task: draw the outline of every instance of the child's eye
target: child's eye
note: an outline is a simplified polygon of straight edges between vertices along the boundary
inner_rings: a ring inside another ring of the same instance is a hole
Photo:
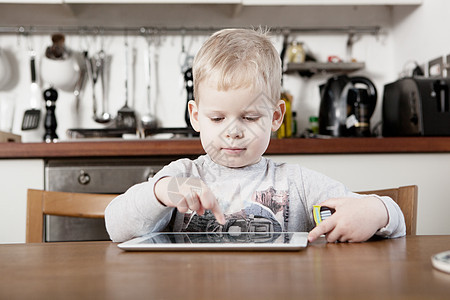
[[[210,117],[210,119],[212,122],[217,123],[221,122],[224,118],[222,117]]]
[[[258,116],[245,116],[242,118],[246,121],[253,122],[258,121],[260,117]]]

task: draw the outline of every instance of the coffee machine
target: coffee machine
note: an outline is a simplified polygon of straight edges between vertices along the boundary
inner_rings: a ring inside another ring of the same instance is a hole
[[[383,123],[382,128],[383,136],[450,136],[450,78],[407,77],[385,85],[383,99],[383,113],[382,111]]]
[[[377,91],[372,81],[365,77],[349,77],[346,75],[338,75],[329,78],[327,82],[320,86],[321,98],[319,113],[319,134],[337,137],[354,136],[370,136],[370,119],[375,109],[377,98]]]

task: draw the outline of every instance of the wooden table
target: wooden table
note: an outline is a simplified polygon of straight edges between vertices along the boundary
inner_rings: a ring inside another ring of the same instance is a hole
[[[297,252],[124,252],[111,242],[91,242],[0,245],[0,299],[301,299],[450,299],[450,275],[432,268],[430,258],[433,254],[450,249],[450,236],[417,236],[390,240],[385,240],[354,244],[343,243],[327,244],[322,240],[312,244],[305,250]]]

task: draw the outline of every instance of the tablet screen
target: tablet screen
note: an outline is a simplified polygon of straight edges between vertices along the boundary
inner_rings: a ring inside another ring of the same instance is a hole
[[[119,245],[119,247],[125,250],[205,250],[209,249],[224,250],[239,250],[237,249],[256,250],[297,250],[306,247],[307,243],[307,233],[299,232],[294,233],[290,232],[268,232],[260,233],[256,232],[246,233],[224,233],[220,232],[196,233],[185,232],[183,233],[155,233],[128,241]]]

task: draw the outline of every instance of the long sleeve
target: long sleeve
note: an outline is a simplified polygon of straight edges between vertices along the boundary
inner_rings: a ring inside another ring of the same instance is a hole
[[[123,194],[115,198],[107,207],[105,211],[105,219],[106,227],[112,241],[117,242],[125,241],[135,237],[140,236],[155,231],[160,231],[166,227],[170,220],[173,208],[169,208],[164,206],[158,202],[154,195],[153,190],[155,179],[151,179],[150,181],[135,185],[128,190]]]
[[[382,197],[374,195],[382,200],[388,212],[388,216],[389,220],[386,226],[377,231],[376,235],[392,238],[395,238],[403,236],[406,234],[406,226],[403,213],[397,203],[393,201],[390,197],[384,196]]]
[[[156,198],[154,194],[154,187],[158,180],[167,176],[179,176],[185,174],[192,165],[192,161],[185,159],[181,159],[171,163],[166,166],[146,182],[134,185],[123,194],[118,196],[109,204],[105,210],[105,218],[106,228],[112,241],[117,242],[125,241],[135,237],[138,237],[153,232],[164,230],[170,222],[174,208],[163,206]]]

